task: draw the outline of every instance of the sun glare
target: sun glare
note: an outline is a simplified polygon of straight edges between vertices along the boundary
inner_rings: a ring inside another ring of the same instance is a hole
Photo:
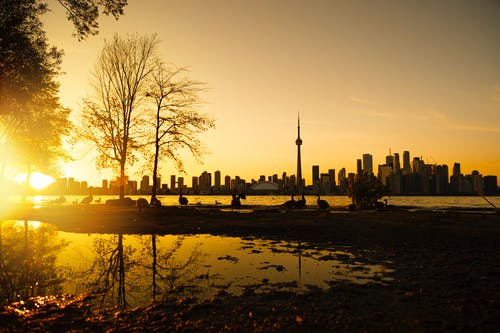
[[[44,174],[36,172],[35,172],[31,174],[30,181],[30,187],[31,187],[36,190],[40,190],[46,187],[55,181],[54,180],[53,178]],[[27,175],[25,174],[21,174],[15,177],[15,181],[19,183],[24,183],[26,180]]]

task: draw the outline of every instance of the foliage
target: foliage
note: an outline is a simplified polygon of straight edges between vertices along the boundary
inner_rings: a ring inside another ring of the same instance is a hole
[[[59,72],[59,67],[61,62],[62,52],[53,47],[49,47],[43,26],[39,16],[47,11],[46,5],[30,0],[13,1],[9,0],[0,0],[0,46],[0,115],[10,112],[23,111],[22,107],[43,90],[58,89],[54,84],[54,78]]]
[[[12,222],[0,221],[0,303],[4,301],[9,302],[19,298],[25,299],[31,296],[56,294],[62,292],[60,284],[65,279],[65,268],[56,266],[57,255],[68,243],[58,238],[55,227],[45,224],[35,227],[30,226],[26,220],[23,225],[18,222]]]
[[[214,121],[207,116],[199,112],[197,108],[200,103],[198,94],[202,91],[202,83],[181,76],[187,70],[158,62],[152,74],[151,82],[146,95],[155,112],[153,119],[155,137],[152,145],[154,149],[153,178],[153,185],[151,203],[155,203],[158,168],[159,161],[163,159],[170,159],[176,162],[178,170],[183,171],[183,162],[177,153],[183,149],[188,149],[195,158],[199,159],[204,153],[203,147],[198,137],[200,133],[214,127]]]
[[[124,188],[125,170],[127,163],[133,164],[134,160],[133,151],[141,145],[141,124],[143,124],[142,115],[138,111],[145,93],[147,79],[152,71],[156,57],[157,35],[146,36],[130,35],[123,37],[116,35],[111,41],[106,41],[98,59],[92,78],[94,94],[84,100],[81,131],[82,136],[95,144],[99,154],[97,164],[102,168],[113,166],[120,171],[120,198],[124,199]]]
[[[76,30],[75,34],[80,40],[85,38],[89,35],[96,35],[99,30],[99,25],[98,21],[99,15],[99,11],[106,15],[111,15],[117,20],[123,13],[123,9],[127,4],[128,0],[57,0],[66,10],[67,17],[73,24]]]
[[[55,78],[59,75],[63,52],[54,47],[50,47],[40,17],[49,10],[46,2],[38,0],[0,0],[0,146],[2,154],[7,157],[2,160],[2,171],[7,161],[27,169],[29,175],[33,169],[56,176],[58,162],[68,158],[62,147],[63,137],[69,133],[71,126],[68,118],[70,111],[61,106],[57,96],[60,87]],[[88,0],[84,1],[68,0],[57,0],[66,9],[69,20],[75,25],[77,38],[82,39],[98,32],[98,24],[99,8],[105,15],[112,15],[117,19],[123,12],[123,8],[127,4],[127,0]]]
[[[356,175],[353,183],[349,185],[348,192],[349,197],[353,199],[353,203],[357,208],[366,209],[370,208],[374,208],[378,200],[387,194],[387,188],[383,184],[378,178],[371,174],[363,173]]]

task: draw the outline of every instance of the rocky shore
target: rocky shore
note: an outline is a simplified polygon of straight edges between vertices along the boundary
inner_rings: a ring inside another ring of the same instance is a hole
[[[212,332],[289,331],[406,332],[497,332],[500,328],[500,214],[487,210],[453,210],[433,211],[413,209],[408,207],[381,211],[347,211],[339,207],[328,210],[319,210],[313,207],[302,210],[286,210],[280,207],[244,207],[238,211],[227,207],[173,207],[151,208],[140,213],[134,208],[112,208],[97,204],[94,206],[44,207],[23,212],[23,218],[51,223],[63,231],[80,232],[167,234],[208,234],[286,240],[298,240],[316,248],[326,248],[332,244],[349,247],[352,252],[367,262],[385,262],[393,270],[390,283],[351,284],[346,282],[331,281],[327,290],[312,287],[300,294],[284,291],[256,292],[256,287],[248,287],[242,296],[230,295],[221,290],[211,299],[202,301],[191,298],[171,298],[145,307],[121,310],[115,309],[94,309],[90,303],[91,295],[65,296],[64,302],[57,298],[47,299],[29,312],[19,311],[29,303],[0,308],[0,331],[10,332],[33,331],[137,331],[207,331]]]

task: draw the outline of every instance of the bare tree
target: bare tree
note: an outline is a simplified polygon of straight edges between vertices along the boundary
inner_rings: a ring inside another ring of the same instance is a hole
[[[120,200],[125,197],[125,170],[127,163],[133,163],[134,159],[133,150],[140,146],[141,113],[137,112],[140,106],[148,76],[152,73],[156,59],[157,35],[144,36],[130,35],[123,37],[117,35],[110,41],[106,41],[97,62],[92,79],[94,95],[84,101],[82,135],[94,143],[99,153],[97,163],[99,167],[119,166],[120,174]]]
[[[186,72],[186,68],[177,68],[158,61],[152,75],[152,80],[148,91],[146,95],[154,105],[155,113],[153,122],[155,128],[153,174],[153,181],[151,199],[151,204],[155,204],[157,200],[158,166],[161,159],[170,159],[174,160],[179,170],[183,171],[183,162],[177,153],[183,149],[189,150],[195,158],[199,160],[205,152],[198,137],[200,133],[214,127],[216,123],[206,115],[200,113],[197,109],[200,103],[199,93],[204,89],[201,82],[190,80],[182,75]]]

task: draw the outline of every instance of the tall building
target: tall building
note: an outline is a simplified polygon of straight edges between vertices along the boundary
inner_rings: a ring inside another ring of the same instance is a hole
[[[362,160],[361,159],[357,159],[356,164],[357,168],[356,170],[358,171],[355,173],[359,175],[363,173],[362,162]]]
[[[392,156],[390,152],[389,155],[386,156],[386,164],[390,166],[392,168],[394,168],[394,159],[393,154]]]
[[[149,176],[145,175],[144,175],[140,183],[140,188],[139,188],[141,192],[148,192],[149,190]]]
[[[400,166],[400,162],[399,153],[394,153],[394,160],[393,171],[395,172],[399,172],[401,168]]]
[[[328,172],[330,179],[330,193],[333,193],[335,190],[336,184],[335,173],[335,169],[329,169]]]
[[[392,167],[389,165],[385,164],[383,165],[379,165],[378,168],[378,177],[383,184],[386,185],[387,185],[388,178],[392,173]]]
[[[493,176],[489,175],[484,177],[484,194],[487,195],[493,195],[497,194],[497,176]]]
[[[403,174],[406,175],[410,173],[411,173],[410,159],[410,155],[409,151],[404,151],[403,154]]]
[[[298,136],[295,142],[297,146],[297,184],[297,189],[299,193],[302,192],[302,187],[303,183],[302,179],[301,162],[301,150],[300,146],[301,146],[303,142],[301,138],[300,137],[300,119],[298,115]]]
[[[210,194],[211,192],[211,188],[212,184],[211,179],[211,174],[206,171],[205,171],[200,175],[199,180],[200,194]]]
[[[314,185],[315,181],[319,181],[320,177],[319,169],[319,165],[313,165],[312,168],[312,180]]]
[[[373,174],[373,159],[372,155],[367,153],[368,154],[363,154],[362,158],[363,160],[363,172],[367,174]]]
[[[453,194],[461,194],[463,189],[462,188],[462,177],[460,163],[454,163],[453,169],[452,171],[452,175],[450,178],[450,193]]]
[[[437,165],[435,169],[435,175],[434,173],[435,183],[435,193],[438,194],[447,194],[449,190],[448,187],[448,166],[446,165]]]
[[[196,176],[192,176],[192,187],[193,193],[198,194],[199,194],[199,178]]]
[[[176,177],[175,175],[171,175],[170,180],[170,190],[173,191],[176,189]]]
[[[221,172],[218,170],[214,172],[214,181],[215,193],[220,193],[221,189]]]

